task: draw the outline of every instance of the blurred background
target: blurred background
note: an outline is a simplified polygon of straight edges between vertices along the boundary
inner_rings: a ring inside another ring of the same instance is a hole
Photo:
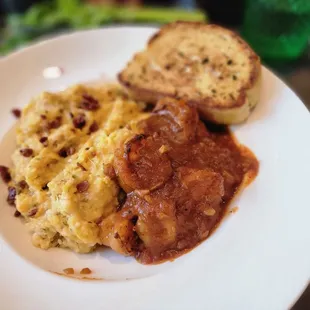
[[[240,33],[242,37],[246,40],[261,57],[264,63],[290,85],[302,99],[310,110],[310,50],[309,46],[310,30],[310,0],[0,0],[0,57],[29,44],[63,32],[123,24],[158,25],[177,20],[205,21],[226,26]]]
[[[15,50],[44,39],[64,32],[122,24],[159,25],[178,20],[201,21],[219,24],[232,29],[240,34],[262,58],[263,63],[290,85],[304,102],[310,110],[310,0],[83,0],[0,0],[0,58]],[[310,288],[308,288],[292,310],[310,310]]]
[[[26,45],[65,32],[84,29],[123,24],[158,25],[178,20],[203,21],[223,25],[237,31],[253,48],[261,57],[264,63],[289,84],[305,102],[306,106],[310,109],[310,67],[310,50],[309,46],[310,30],[310,0],[0,0],[0,57]]]

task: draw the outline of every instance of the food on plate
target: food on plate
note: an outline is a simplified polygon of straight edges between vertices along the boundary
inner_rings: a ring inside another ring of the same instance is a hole
[[[74,269],[72,268],[67,268],[62,271],[67,275],[73,275],[74,273]]]
[[[124,142],[116,152],[113,164],[117,179],[122,188],[127,194],[127,198],[119,211],[108,216],[100,222],[102,243],[122,254],[134,256],[138,261],[148,264],[155,263],[174,258],[191,249],[209,236],[223,215],[228,204],[241,187],[256,176],[258,169],[258,162],[251,152],[246,148],[237,144],[226,127],[205,126],[199,119],[196,108],[181,100],[168,98],[160,100],[149,117],[138,122],[137,126],[139,133],[132,138]]]
[[[15,109],[17,108],[13,109],[11,110],[13,111],[11,111],[13,115],[17,118],[20,118],[21,114],[21,110],[19,109]]]
[[[258,163],[253,154],[246,148],[237,144],[227,128],[219,125],[204,124],[199,118],[197,110],[193,104],[171,98],[161,99],[152,112],[143,112],[145,104],[131,100],[117,85],[95,88],[78,85],[60,93],[44,93],[35,99],[23,110],[16,136],[17,148],[13,155],[13,168],[9,170],[1,165],[1,175],[9,186],[8,202],[16,207],[16,212],[24,218],[32,234],[33,245],[45,249],[56,247],[69,248],[78,253],[88,253],[103,244],[122,254],[133,256],[143,264],[157,263],[174,258],[191,249],[208,237],[222,218],[228,204],[239,189],[257,174]]]
[[[17,147],[12,157],[13,161],[13,166],[10,172],[12,179],[9,184],[9,203],[16,206],[18,214],[23,216],[32,234],[32,241],[35,246],[45,249],[52,247],[66,247],[78,252],[86,253],[93,250],[96,245],[100,242],[97,221],[113,213],[118,207],[117,195],[120,187],[104,171],[113,160],[113,153],[123,141],[134,136],[133,130],[129,129],[130,123],[144,116],[142,110],[144,106],[129,99],[119,86],[109,86],[97,88],[78,85],[60,93],[44,93],[36,98],[23,110],[16,136]],[[7,178],[8,171],[3,167],[1,171],[2,175]]]
[[[43,249],[54,247],[68,248],[79,253],[88,253],[102,245],[110,247],[118,253],[134,257],[143,264],[158,263],[175,258],[190,250],[208,237],[217,226],[234,196],[255,177],[258,171],[258,162],[253,154],[245,147],[238,144],[225,125],[244,121],[257,103],[260,77],[260,61],[251,49],[235,34],[218,26],[193,23],[178,22],[163,27],[149,42],[147,50],[138,54],[119,75],[120,82],[126,86],[129,94],[120,85],[90,86],[77,85],[59,93],[44,93],[31,101],[20,114],[17,109],[13,114],[20,118],[16,136],[17,147],[12,157],[13,167],[9,169],[0,165],[0,175],[8,185],[8,203],[16,208],[14,216],[22,216],[32,235],[32,244]],[[85,267],[80,273],[87,274],[92,271]],[[157,104],[149,111],[147,103]],[[71,267],[64,272],[72,273]],[[199,116],[209,121],[204,123]]]
[[[80,274],[85,274],[83,275],[90,274],[92,273],[91,268],[90,270],[87,266],[86,268],[81,269]]]
[[[245,121],[258,102],[259,97],[261,73],[260,59],[244,41],[236,34],[219,26],[192,22],[175,22],[162,27],[149,41],[145,50],[136,54],[119,76],[120,83],[127,87],[133,97],[139,100],[156,103],[158,99],[166,96],[185,99],[196,104],[200,114],[204,119],[221,124],[235,124]]]

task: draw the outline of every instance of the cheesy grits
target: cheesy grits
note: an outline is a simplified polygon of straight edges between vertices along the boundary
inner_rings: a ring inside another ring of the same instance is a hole
[[[32,241],[34,245],[43,249],[54,247],[69,248],[75,252],[84,253],[90,252],[100,243],[98,221],[102,220],[115,211],[118,205],[119,186],[106,171],[113,159],[115,149],[126,140],[132,138],[136,131],[135,122],[147,116],[143,111],[144,105],[130,100],[118,85],[110,85],[102,87],[92,87],[77,85],[59,93],[43,93],[29,103],[22,112],[16,136],[17,147],[12,157],[13,165],[11,172],[12,180],[9,185],[16,191],[15,204],[17,209],[25,219],[32,236]]]

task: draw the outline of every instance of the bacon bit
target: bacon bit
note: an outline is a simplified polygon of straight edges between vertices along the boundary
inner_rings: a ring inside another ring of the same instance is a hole
[[[80,272],[80,274],[90,274],[93,272],[88,268],[83,268]]]
[[[103,216],[100,216],[96,221],[95,219],[95,224],[99,225],[102,221],[103,220]]]
[[[120,211],[125,203],[127,198],[127,196],[126,192],[122,189],[120,189],[120,190],[117,197],[118,202],[117,211]]]
[[[33,152],[34,151],[30,148],[25,148],[20,150],[21,155],[25,156],[23,157],[28,157],[32,156]]]
[[[12,109],[12,111],[11,111],[13,115],[17,118],[20,118],[21,116],[21,110],[19,109]]]
[[[48,123],[47,127],[49,128],[47,129],[56,129],[60,127],[61,125],[62,118],[63,117],[60,116],[56,117],[56,119]]]
[[[91,125],[89,129],[90,133],[96,132],[99,128],[99,127],[96,121],[94,121]]]
[[[74,154],[75,152],[75,148],[71,147],[67,148],[63,147],[58,153],[59,156],[65,158],[68,156],[70,156]]]
[[[10,182],[11,180],[11,176],[9,170],[10,169],[4,166],[0,166],[0,173],[2,180],[6,183]]]
[[[85,116],[84,114],[79,114],[73,118],[73,124],[75,128],[77,128],[81,129],[86,125],[86,121]]]
[[[79,183],[76,186],[78,192],[81,193],[82,193],[88,190],[89,186],[89,185],[88,181],[83,181]]]
[[[21,214],[17,209],[14,213],[14,217],[19,217]]]
[[[91,96],[87,94],[85,94],[82,96],[86,101],[93,102],[97,102],[97,100]]]
[[[14,187],[9,186],[8,188],[8,192],[7,201],[9,204],[10,205],[15,206],[15,202],[17,191],[16,193],[16,188]]]
[[[45,146],[47,146],[48,142],[48,137],[41,137],[39,141],[41,143]]]
[[[88,171],[87,170],[83,165],[78,162],[77,165],[79,167],[84,171]]]
[[[83,94],[83,99],[84,99],[80,105],[80,108],[83,109],[90,111],[93,111],[99,109],[100,106],[98,100],[97,100],[91,96],[85,94],[84,96]]]
[[[26,181],[24,180],[21,181],[17,183],[19,184],[17,184],[19,188],[19,189],[24,190],[22,189],[28,188],[28,185]]]
[[[36,215],[37,211],[38,213],[38,208],[34,208],[32,209],[28,212],[28,216],[31,217],[35,215]]]
[[[115,240],[116,239],[120,239],[120,237],[117,231],[114,235]]]
[[[67,275],[75,274],[74,273],[74,269],[72,268],[67,268],[62,271]]]
[[[117,178],[114,168],[111,164],[108,164],[104,166],[104,172],[111,180],[115,180]]]
[[[47,118],[46,115],[42,114],[41,116],[40,114],[41,119],[45,120]]]
[[[60,151],[58,153],[59,156],[65,158],[67,157],[67,152],[66,148],[64,148],[60,149]]]

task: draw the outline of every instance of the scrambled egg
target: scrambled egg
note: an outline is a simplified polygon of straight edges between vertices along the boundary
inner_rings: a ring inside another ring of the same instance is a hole
[[[143,112],[144,104],[135,102],[129,99],[118,86],[90,87],[78,85],[59,93],[44,93],[34,99],[30,103],[23,111],[16,138],[17,142],[17,148],[12,157],[13,161],[12,177],[14,185],[17,189],[16,204],[17,210],[23,215],[32,234],[32,241],[35,246],[45,249],[58,246],[71,249],[77,252],[84,253],[90,252],[100,243],[99,230],[97,223],[115,211],[118,205],[117,197],[119,190],[118,184],[105,173],[105,168],[113,161],[114,151],[125,141],[135,134],[135,123],[148,115]]]

